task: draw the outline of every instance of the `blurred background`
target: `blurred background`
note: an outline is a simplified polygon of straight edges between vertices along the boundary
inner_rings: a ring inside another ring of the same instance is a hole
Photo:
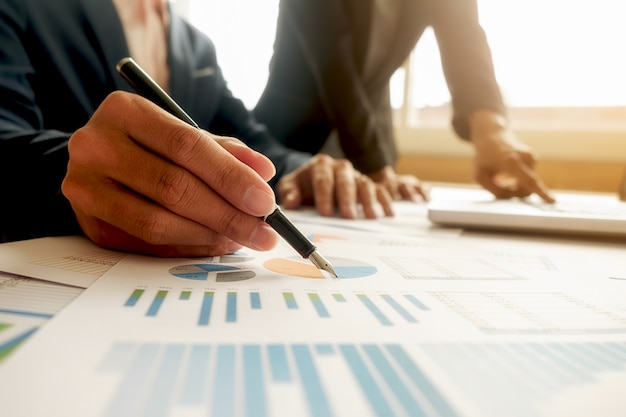
[[[626,2],[621,0],[478,0],[480,20],[491,46],[497,79],[509,110],[510,118],[518,136],[536,150],[540,158],[539,173],[552,188],[613,191],[618,187],[626,166],[626,56],[624,52],[626,39]],[[449,95],[438,58],[439,52],[432,30],[427,30],[409,59],[390,81],[401,157],[397,171],[412,173],[425,180],[436,181],[471,182],[470,146],[455,137],[450,127]],[[219,62],[233,92],[251,109],[262,92],[267,79],[278,14],[278,0],[173,0],[174,6],[191,22],[207,33],[216,44]]]

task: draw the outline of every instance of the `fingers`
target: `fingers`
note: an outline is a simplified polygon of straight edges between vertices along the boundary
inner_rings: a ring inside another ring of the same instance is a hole
[[[336,183],[336,191],[337,203],[341,216],[345,218],[352,219],[356,218],[358,215],[356,204],[358,195],[362,200],[364,213],[368,218],[372,218],[371,198],[369,194],[373,192],[369,187],[370,185],[362,175],[355,171],[351,163],[346,160],[339,160],[333,162],[334,168],[334,175]]]
[[[252,168],[266,182],[273,178],[276,173],[275,167],[269,158],[260,153],[253,150],[237,139],[229,137],[225,137],[214,135],[210,136],[232,155],[240,161]]]
[[[72,203],[83,231],[95,242],[104,246],[125,249],[132,247],[144,253],[159,254],[169,250],[168,247],[196,247],[195,251],[189,254],[199,253],[210,255],[229,253],[244,245],[259,250],[268,250],[275,246],[277,239],[276,233],[260,219],[241,212],[228,205],[221,199],[217,199],[212,203],[213,210],[203,210],[220,214],[211,217],[207,222],[210,226],[193,221],[188,217],[182,216],[136,194],[125,187],[107,178],[103,180],[70,172],[63,183],[63,192]]]
[[[415,176],[409,175],[399,175],[394,183],[388,185],[394,188],[395,192],[393,194],[400,197],[398,199],[417,202],[429,201],[430,189],[428,185],[418,180]]]
[[[504,165],[502,172],[495,172],[482,166],[477,173],[476,178],[478,183],[493,194],[496,198],[503,199],[507,199],[515,197],[526,197],[532,194],[538,194],[545,202],[552,203],[555,201],[548,189],[533,169],[535,158],[524,158],[516,156],[508,158]]]
[[[275,201],[272,190],[263,177],[270,174],[263,159],[242,148],[237,149],[238,156],[246,161],[243,165],[228,151],[205,132],[194,128],[177,119],[147,100],[136,95],[117,92],[110,95],[101,105],[104,111],[95,113],[93,122],[101,125],[121,124],[124,133],[139,144],[156,154],[189,171],[235,207],[251,215],[262,216],[272,211]],[[263,176],[254,171],[246,162],[255,165],[262,165]],[[230,150],[234,150],[234,144],[226,145]]]
[[[95,242],[108,247],[154,254],[177,253],[212,255],[228,253],[243,245],[260,250],[271,249],[277,242],[277,234],[258,217],[272,212],[276,198],[264,179],[275,175],[273,166],[268,159],[231,139],[221,138],[214,140],[205,133],[180,122],[146,101],[127,93],[117,93],[108,97],[86,125],[72,135],[68,147],[70,158],[62,190],[72,205],[82,229]]]
[[[313,157],[307,166],[311,171],[310,175],[311,181],[311,186],[313,193],[314,203],[319,213],[326,216],[332,216],[334,213],[335,199],[335,195],[339,196],[342,193],[354,194],[354,190],[347,188],[343,188],[342,192],[335,192],[336,181],[342,181],[345,186],[348,179],[344,177],[345,172],[339,167],[335,172],[335,161],[332,157],[322,154],[318,154]],[[352,195],[346,198],[352,198]]]
[[[376,191],[377,199],[381,206],[382,206],[384,215],[388,217],[393,217],[395,214],[393,208],[393,200],[394,200],[388,190],[383,186],[376,184]]]
[[[368,174],[376,183],[386,188],[389,195],[393,200],[424,201],[429,201],[429,187],[423,183],[416,177],[412,175],[398,175],[392,166],[388,165],[380,169],[372,172]]]
[[[349,161],[344,159],[338,160],[323,154],[317,154],[309,162],[281,179],[278,184],[278,193],[280,202],[284,209],[292,209],[304,204],[313,204],[321,215],[334,216],[336,206],[342,217],[352,219],[358,217],[357,207],[361,205],[365,218],[376,218],[379,214],[378,206],[382,207],[384,215],[393,216],[392,198],[388,191],[382,186],[377,186],[371,179],[357,171]]]

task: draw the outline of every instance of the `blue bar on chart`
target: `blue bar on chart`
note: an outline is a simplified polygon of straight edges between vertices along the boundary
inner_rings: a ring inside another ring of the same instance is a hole
[[[137,303],[140,298],[145,291],[144,289],[135,289],[129,297],[125,303],[124,306],[132,307],[133,306]]]
[[[137,416],[135,410],[140,404],[137,404],[138,396],[137,390],[141,387],[146,387],[150,386],[151,377],[154,370],[157,365],[156,359],[162,345],[151,343],[146,343],[140,345],[131,359],[130,364],[124,369],[121,381],[117,384],[112,398],[107,405],[103,416],[112,417],[126,417]],[[105,358],[105,362],[109,362],[112,368],[120,368],[113,363],[110,358]],[[148,405],[146,402],[140,406],[145,409]],[[111,351],[115,351],[114,347]]]
[[[288,365],[288,361],[285,347],[282,345],[269,345],[267,348],[267,353],[270,365],[270,371],[273,382],[288,382],[292,380],[291,372]]]
[[[590,342],[534,343],[512,342],[510,343],[486,343],[428,344],[421,347],[447,377],[476,402],[476,406],[483,407],[485,416],[500,416],[510,414],[510,410],[516,410],[516,414],[523,417],[541,415],[544,409],[558,399],[569,393],[576,393],[583,398],[596,396],[602,386],[604,376],[623,374],[626,370],[626,342]],[[598,415],[602,414],[599,403]]]
[[[381,298],[386,302],[408,322],[411,323],[418,323],[417,319],[410,314],[404,307],[388,294],[381,294]]]
[[[10,355],[13,350],[17,348],[21,343],[27,339],[38,330],[38,327],[34,327],[21,333],[0,343],[0,362]]]
[[[377,416],[382,417],[395,415],[390,404],[385,397],[375,378],[370,372],[366,364],[363,360],[355,346],[351,345],[340,345],[340,350],[365,395],[365,397],[370,404],[373,410]]]
[[[334,293],[333,295],[332,293],[333,298],[338,302],[340,302],[342,303],[347,301],[345,297],[343,295],[338,293]]]
[[[252,309],[261,309],[261,303],[260,294],[257,292],[251,292],[250,295],[250,304]]]
[[[302,393],[304,414],[314,417],[341,417],[339,406],[333,401],[341,401],[343,388],[362,395],[361,405],[376,417],[399,415],[431,417],[457,417],[457,413],[409,355],[401,345],[308,344],[243,344],[192,345],[122,342],[113,345],[98,367],[98,373],[119,375],[119,381],[102,417],[152,416],[162,417],[183,412],[194,415],[199,413],[212,417],[268,417],[276,414],[276,409],[284,406],[283,402],[271,397],[270,393],[274,385]],[[337,366],[342,366],[353,378],[336,380]],[[333,366],[323,364],[330,359]]]
[[[312,356],[309,347],[305,345],[293,345],[292,350],[299,375],[302,382],[302,386],[310,408],[310,415],[313,417],[323,417],[332,416],[331,408]]]
[[[428,306],[427,306],[413,295],[409,294],[405,294],[404,297],[414,305],[420,309],[421,310],[426,311],[430,310]]]
[[[234,370],[236,361],[236,347],[233,345],[218,345],[213,387],[214,387],[211,407],[212,415],[216,417],[225,416],[234,416],[235,403],[236,383]]]
[[[209,361],[211,349],[210,345],[191,345],[188,365],[184,368],[185,374],[180,401],[184,405],[194,405],[198,406],[202,404],[205,399],[205,393],[207,385],[207,381],[206,377],[209,372]]]
[[[244,345],[242,354],[243,358],[244,381],[245,413],[246,416],[267,417],[268,413],[263,371],[263,364],[261,358],[261,347],[257,345]]]
[[[226,318],[226,322],[237,322],[237,292],[228,292],[227,295]]]
[[[139,417],[168,417],[168,409],[172,396],[172,392],[176,387],[176,381],[181,368],[185,346],[176,344],[170,344],[165,347],[162,359],[157,368],[157,372],[151,381],[152,385],[151,389],[148,394],[148,400],[143,413]]]
[[[163,303],[168,293],[168,291],[164,290],[159,290],[156,295],[147,311],[146,315],[152,317],[157,315],[159,310]]]
[[[198,321],[198,325],[202,326],[206,326],[209,324],[211,312],[214,296],[214,292],[206,291],[208,292],[204,292],[200,313]]]
[[[298,310],[300,306],[297,300],[297,296],[306,297],[313,307],[318,318],[341,320],[343,309],[333,310],[338,303],[350,303],[354,296],[375,319],[378,323],[384,326],[393,326],[403,322],[414,324],[419,322],[416,309],[412,308],[416,305],[420,311],[429,309],[412,295],[395,296],[390,294],[378,294],[371,296],[364,293],[352,294],[348,297],[340,293],[321,294],[313,291],[298,293],[291,291],[280,292],[285,307],[289,310]],[[209,291],[186,289],[181,290],[155,289],[135,288],[125,301],[124,306],[129,307],[143,306],[146,302],[140,302],[141,298],[152,297],[145,313],[145,317],[156,317],[164,311],[167,315],[171,310],[162,308],[173,303],[181,303],[179,307],[184,309],[193,308],[199,310],[196,324],[200,326],[208,326],[211,320],[212,310],[214,302],[218,300],[220,307],[225,300],[225,316],[219,315],[219,319],[229,323],[235,323],[241,320],[239,311],[241,307],[237,291]],[[259,291],[251,291],[244,297],[249,297],[249,304],[250,312],[258,312],[262,311],[261,296]],[[242,307],[248,308],[247,300]],[[173,290],[175,295],[169,295]],[[330,306],[325,300],[330,300]]]
[[[387,384],[391,388],[394,395],[402,406],[407,415],[424,416],[428,415],[421,404],[421,400],[414,397],[410,390],[396,372],[390,360],[388,360],[380,346],[373,345],[365,345],[363,348],[368,357]]]
[[[282,292],[285,302],[288,309],[298,309],[298,305],[292,292]]]
[[[330,316],[329,312],[328,311],[317,293],[308,293],[308,296],[312,303],[315,309],[319,316],[320,317],[325,318],[329,318]]]
[[[37,312],[21,310],[9,309],[1,309],[0,307],[0,313],[3,314],[31,317],[40,318],[51,318],[55,315],[52,314]]]
[[[458,415],[451,405],[438,390],[424,373],[410,357],[401,345],[395,344],[385,346],[388,352],[389,352],[399,367],[404,370],[405,374],[409,378],[416,388],[418,388],[433,409],[437,411],[437,415],[446,416],[456,416]]]
[[[357,297],[374,316],[383,326],[392,326],[392,323],[384,314],[372,301],[367,295],[363,294],[357,294]]]

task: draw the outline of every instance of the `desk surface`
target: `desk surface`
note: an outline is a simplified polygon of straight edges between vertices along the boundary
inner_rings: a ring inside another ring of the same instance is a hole
[[[111,258],[109,253],[69,237],[0,246],[0,263],[13,272],[29,271],[52,277],[59,273],[95,275],[87,289],[64,294],[69,304],[43,325],[32,324],[40,329],[0,364],[0,384],[3,388],[0,415],[92,416],[157,415],[265,416],[298,415],[325,416],[503,416],[551,416],[626,415],[622,392],[626,376],[626,269],[625,244],[613,241],[482,233],[435,227],[427,221],[425,206],[398,203],[398,217],[374,222],[322,218],[311,212],[294,212],[289,215],[339,271],[339,279],[331,279],[297,256],[287,244],[265,253],[245,249],[229,256],[198,259],[164,259],[127,255]],[[0,311],[0,337],[16,320],[19,304]],[[10,285],[0,288],[0,310],[11,296],[3,298]],[[12,294],[27,282],[13,280]]]

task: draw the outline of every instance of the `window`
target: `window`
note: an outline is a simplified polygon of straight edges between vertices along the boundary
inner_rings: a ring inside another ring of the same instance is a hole
[[[491,47],[497,79],[508,107],[513,126],[520,131],[520,136],[544,157],[616,159],[616,148],[622,159],[626,159],[626,56],[623,52],[626,41],[626,26],[622,22],[626,7],[623,0],[478,0],[480,20]],[[208,34],[217,45],[218,57],[231,89],[249,107],[253,107],[260,95],[267,79],[278,11],[278,0],[176,0],[175,5],[190,21]],[[400,69],[392,79],[392,104],[397,108],[400,148],[406,151],[434,153],[469,153],[455,138],[425,142],[414,137],[416,130],[440,130],[450,137],[449,120],[449,95],[441,69],[438,50],[432,30],[427,30],[405,67]],[[593,141],[588,138],[590,131],[594,132]]]
[[[626,9],[621,0],[527,0],[523,1],[503,0],[478,0],[480,21],[486,33],[492,53],[497,79],[513,120],[520,128],[583,129],[601,130],[626,129],[626,55],[622,53],[626,39],[626,27],[621,20]],[[410,62],[412,73],[409,82],[411,93],[409,107],[414,110],[430,108],[445,107],[449,97],[438,58],[438,52],[432,31],[427,31],[416,47]],[[424,123],[424,117],[412,117],[413,121],[418,120]]]
[[[268,78],[269,64],[273,51],[279,0],[174,0],[175,8],[193,24],[208,35],[216,45],[218,61],[234,95],[242,100],[247,107],[252,108],[260,97]]]

